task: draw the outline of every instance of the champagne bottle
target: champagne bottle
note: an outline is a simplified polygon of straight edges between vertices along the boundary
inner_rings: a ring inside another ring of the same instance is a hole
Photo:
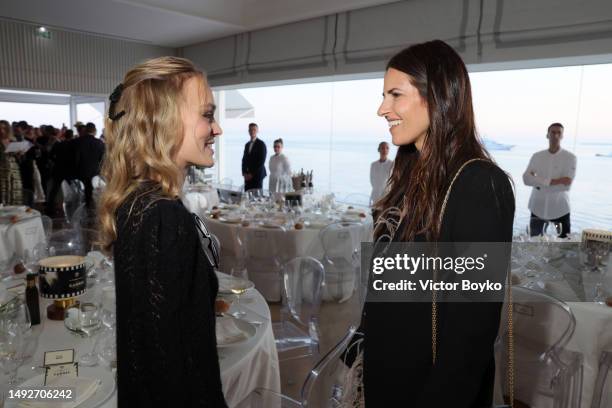
[[[27,285],[25,293],[27,307],[30,315],[31,325],[35,325],[40,324],[39,294],[36,284],[35,277],[36,279],[36,274],[27,274]]]

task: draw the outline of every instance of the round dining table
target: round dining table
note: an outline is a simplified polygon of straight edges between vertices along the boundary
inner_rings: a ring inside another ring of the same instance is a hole
[[[549,244],[538,241],[514,244],[524,248],[523,255],[532,260],[526,264],[538,272],[528,277],[522,276],[519,285],[548,294],[565,303],[573,314],[576,324],[573,334],[565,347],[569,350],[581,353],[583,358],[583,382],[581,400],[581,407],[590,407],[597,383],[598,376],[602,375],[599,364],[603,351],[612,352],[612,307],[595,302],[598,284],[608,297],[612,292],[612,262],[605,262],[599,272],[590,270],[582,262],[580,255],[580,242],[560,240]],[[608,382],[603,394],[612,395],[612,382]],[[553,319],[548,323],[552,326],[561,324]],[[612,255],[608,255],[608,260],[612,261]]]
[[[245,342],[232,346],[218,347],[223,390],[228,407],[237,407],[255,388],[266,388],[280,393],[280,375],[278,357],[272,329],[270,310],[262,295],[256,290],[252,289],[241,297],[242,310],[247,314],[242,318],[256,327],[256,333]],[[19,378],[29,379],[43,373],[42,367],[44,352],[58,350],[75,349],[75,362],[82,355],[92,350],[96,337],[89,339],[76,336],[69,332],[62,321],[47,320],[44,312],[49,303],[41,299],[41,325],[32,326],[32,336],[37,337],[37,344],[31,361],[20,368],[18,372]],[[112,383],[112,392],[108,392],[108,387],[102,387],[96,392],[105,392],[109,395],[104,401],[93,404],[84,401],[78,408],[91,408],[96,407],[111,408],[117,406],[117,396],[116,387]],[[86,370],[88,374],[100,378],[107,377],[111,369],[101,363]],[[91,397],[90,401],[100,399]]]
[[[227,270],[237,262],[240,258],[244,258],[248,276],[268,302],[276,302],[281,300],[281,277],[279,267],[293,258],[307,256],[322,260],[324,256],[351,259],[355,250],[360,251],[361,242],[372,242],[373,220],[368,210],[354,210],[331,212],[326,216],[310,214],[304,214],[294,223],[277,224],[287,215],[280,213],[270,215],[255,211],[250,214],[238,214],[241,210],[232,205],[220,207],[221,215],[213,218],[210,213],[201,213],[210,232],[218,238],[221,246],[221,266]],[[355,288],[355,278],[347,275],[344,281],[330,282],[331,274],[327,274],[323,289],[323,300],[335,299],[341,301],[348,299]],[[325,239],[325,249],[320,232],[327,226],[334,223],[340,227],[337,231],[330,231],[330,236]],[[250,220],[245,222],[236,217]],[[294,224],[302,224],[297,229]]]
[[[12,268],[11,261],[31,253],[36,245],[46,240],[40,212],[24,206],[2,206],[0,209],[0,277],[4,274],[8,268]]]

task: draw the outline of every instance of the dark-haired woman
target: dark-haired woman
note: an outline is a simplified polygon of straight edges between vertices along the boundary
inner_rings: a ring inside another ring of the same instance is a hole
[[[387,193],[376,203],[375,214],[384,218],[392,213],[389,209],[398,208],[395,217],[400,225],[393,231],[387,230],[389,223],[377,223],[375,239],[387,234],[393,241],[410,242],[511,242],[515,203],[511,182],[505,173],[495,165],[479,141],[476,133],[469,78],[466,68],[458,54],[441,40],[411,46],[395,55],[388,64],[384,80],[383,101],[377,113],[388,121],[393,143],[399,147]],[[494,345],[500,321],[501,303],[437,303],[435,328],[437,333],[435,362],[432,344],[432,303],[366,303],[362,325],[365,336],[364,367],[364,387],[366,407],[451,407],[460,408],[491,407],[495,369]],[[445,206],[443,202],[452,180],[457,174]]]

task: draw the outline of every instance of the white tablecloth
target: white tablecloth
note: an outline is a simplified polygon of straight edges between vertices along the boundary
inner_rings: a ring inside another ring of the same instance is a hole
[[[258,321],[263,323],[257,328],[257,334],[245,344],[227,348],[219,348],[220,367],[224,394],[229,407],[235,407],[253,390],[261,387],[280,392],[280,373],[276,347],[273,335],[269,307],[261,295],[255,289],[243,296],[242,302],[243,308],[247,314],[245,319],[249,321]],[[44,351],[57,350],[75,348],[77,358],[90,350],[92,344],[90,340],[79,338],[68,332],[62,321],[52,321],[46,319],[46,303],[42,302],[45,306],[41,308],[41,326],[35,326],[36,332],[40,333],[37,348],[32,363],[20,369],[19,375],[24,378],[29,378],[42,372],[34,373],[29,367],[33,365],[41,365]],[[117,407],[116,391],[101,407],[106,408]],[[88,408],[87,402],[78,408]],[[98,369],[106,369],[99,365]]]
[[[26,251],[30,253],[37,244],[46,241],[40,213],[34,209],[28,212],[24,211],[19,211],[17,223],[12,223],[8,217],[4,217],[0,218],[0,265],[12,258],[15,253],[20,258],[25,255]]]
[[[592,302],[595,295],[595,287],[596,283],[602,283],[608,296],[612,295],[612,262],[608,262],[606,274],[594,272],[583,271],[578,258],[572,257],[556,262],[538,262],[543,271],[552,269],[551,264],[564,273],[564,279],[550,281],[542,280],[538,282],[540,290],[566,302],[574,314],[576,321],[576,327],[574,333],[566,347],[570,350],[582,353],[584,360],[584,371],[581,407],[590,407],[596,379],[599,372],[599,359],[603,351],[612,351],[612,308]],[[609,386],[606,392],[612,394],[612,382],[608,382]]]
[[[319,237],[320,228],[311,228],[307,227],[301,230],[291,229],[284,232],[280,230],[251,225],[244,227],[240,224],[223,223],[217,219],[207,218],[206,224],[210,232],[218,237],[221,244],[222,265],[231,263],[240,251],[237,245],[237,236],[243,241],[248,258],[246,263],[249,279],[253,281],[258,289],[268,301],[280,301],[280,286],[281,278],[273,259],[274,254],[278,255],[280,262],[284,262],[299,256],[310,256],[320,260],[323,256],[323,250]],[[343,243],[339,242],[333,245],[332,252],[336,254],[351,254],[351,247],[360,248],[360,242],[372,242],[373,218],[369,215],[355,227],[358,230],[350,234],[355,242],[348,240]],[[335,288],[327,282],[323,292],[324,300],[333,296],[330,292],[336,292]],[[340,290],[352,291],[354,287],[352,278],[345,287],[342,283]]]

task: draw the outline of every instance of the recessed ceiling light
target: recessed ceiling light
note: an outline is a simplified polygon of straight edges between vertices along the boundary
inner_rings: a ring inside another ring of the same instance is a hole
[[[38,26],[40,27],[37,27],[35,32],[36,36],[47,39],[50,39],[51,37],[51,33],[47,28],[43,26]]]

